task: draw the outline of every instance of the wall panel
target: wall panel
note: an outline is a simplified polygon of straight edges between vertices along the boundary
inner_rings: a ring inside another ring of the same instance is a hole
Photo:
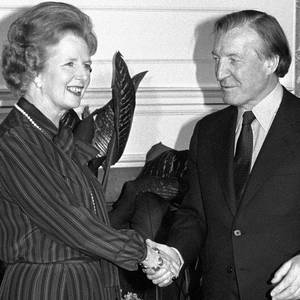
[[[105,104],[111,97],[110,87],[112,70],[111,61],[113,54],[118,50],[122,53],[129,67],[131,75],[148,69],[148,73],[142,82],[137,95],[137,104],[131,133],[125,152],[117,166],[121,167],[142,166],[145,154],[153,144],[160,141],[171,147],[179,149],[187,148],[191,133],[196,120],[211,112],[223,107],[220,93],[214,77],[213,68],[211,57],[212,39],[211,32],[214,20],[225,13],[241,9],[258,9],[263,10],[277,17],[286,32],[294,57],[295,49],[295,27],[296,21],[295,0],[276,1],[270,0],[167,0],[163,1],[155,0],[84,0],[65,1],[78,6],[91,16],[99,42],[99,48],[93,59],[93,67],[92,80],[82,105],[89,105],[92,110]],[[12,19],[25,7],[41,1],[18,0],[5,1],[0,0],[0,23],[1,29],[0,44],[1,48],[5,39],[4,33]],[[0,119],[3,119],[16,100],[9,94],[0,76]],[[283,82],[291,91],[295,90],[295,66],[294,58],[290,71]]]

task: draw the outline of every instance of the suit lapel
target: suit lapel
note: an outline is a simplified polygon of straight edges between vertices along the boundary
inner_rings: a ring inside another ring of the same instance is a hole
[[[234,107],[229,107],[226,112],[226,114],[223,114],[221,119],[218,123],[220,127],[215,136],[216,138],[214,142],[214,150],[215,164],[219,178],[220,183],[223,191],[225,200],[231,211],[234,216],[236,211],[235,200],[234,186],[233,179],[233,159],[234,147],[235,133],[237,113],[237,109]]]
[[[252,199],[255,194],[268,178],[273,175],[275,170],[282,165],[286,159],[289,159],[296,149],[294,148],[297,140],[300,141],[300,135],[299,126],[295,126],[300,120],[299,104],[296,106],[294,105],[295,101],[300,101],[294,98],[290,102],[289,98],[293,97],[285,89],[283,99],[281,104],[262,147],[254,165],[247,185],[243,199],[241,201],[241,210]]]

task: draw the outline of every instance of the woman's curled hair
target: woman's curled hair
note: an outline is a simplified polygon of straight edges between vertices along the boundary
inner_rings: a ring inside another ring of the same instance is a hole
[[[26,91],[29,84],[43,68],[47,57],[46,47],[56,45],[66,32],[70,32],[84,39],[87,44],[90,54],[93,55],[97,49],[97,39],[93,31],[92,23],[89,17],[79,9],[72,5],[60,2],[43,2],[31,8],[19,17],[11,24],[7,34],[8,43],[4,47],[2,53],[2,73],[9,89],[14,93],[18,95],[23,95]]]

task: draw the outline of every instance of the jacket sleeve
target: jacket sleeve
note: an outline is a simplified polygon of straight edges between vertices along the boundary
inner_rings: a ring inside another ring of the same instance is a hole
[[[178,250],[182,256],[184,261],[188,263],[194,261],[199,255],[202,244],[206,234],[206,222],[202,199],[198,173],[198,168],[201,168],[197,163],[197,157],[199,138],[199,130],[200,120],[194,130],[190,144],[188,165],[187,172],[185,179],[187,182],[188,190],[184,197],[182,203],[175,216],[175,220],[169,233],[168,244]]]

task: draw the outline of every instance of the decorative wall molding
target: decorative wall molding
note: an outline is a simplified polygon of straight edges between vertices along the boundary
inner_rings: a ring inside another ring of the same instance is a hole
[[[136,105],[141,107],[152,106],[152,107],[159,106],[175,106],[179,105],[183,107],[200,104],[208,104],[212,105],[222,103],[222,95],[220,89],[216,86],[211,87],[202,88],[180,88],[182,87],[171,88],[167,87],[163,88],[139,88],[136,94]],[[86,92],[82,102],[82,106],[88,105],[92,108],[100,107],[111,99],[111,89],[106,88],[104,89],[88,89]],[[0,91],[0,108],[8,108],[13,106],[17,99],[8,90],[2,89]]]
[[[175,88],[139,88],[136,94],[136,106],[141,110],[148,110],[150,106],[151,108],[159,107],[175,107],[180,106],[185,111],[189,111],[189,107],[193,107],[199,105],[218,105],[223,103],[221,90],[216,86],[210,86],[212,87],[198,88],[183,88],[179,87]],[[111,89],[88,89],[82,101],[82,107],[88,105],[92,110],[100,107],[106,104],[111,98]],[[17,99],[8,90],[0,89],[0,110],[9,109],[14,105]],[[294,92],[293,87],[285,86],[289,91]]]
[[[165,1],[163,5],[161,1],[127,1],[129,0],[113,1],[105,0],[100,1],[94,0],[96,1],[91,0],[84,3],[80,0],[65,0],[64,2],[70,3],[77,6],[83,10],[106,11],[133,11],[140,12],[138,11],[155,12],[186,12],[190,13],[207,12],[223,12],[225,13],[236,10],[245,9],[246,5],[245,4],[231,5],[227,6],[226,4],[217,6],[212,6],[210,1],[202,1],[200,4],[199,1],[185,1],[183,4],[183,1],[170,1],[172,2]],[[32,1],[28,0],[24,0],[21,2],[17,0],[11,0],[9,1],[0,3],[0,10],[12,10],[29,6],[39,3],[40,1],[36,0]],[[190,3],[190,5],[186,5],[186,3]]]
[[[280,1],[268,0],[184,0],[113,0],[64,0],[84,10],[92,18],[99,41],[99,49],[93,58],[93,70],[91,84],[85,95],[81,106],[78,110],[79,115],[84,105],[89,105],[91,111],[106,104],[111,99],[112,55],[118,50],[122,53],[132,75],[145,70],[149,70],[137,92],[136,107],[130,136],[123,156],[115,167],[139,167],[143,165],[146,153],[153,144],[160,142],[177,149],[187,149],[193,127],[197,120],[212,112],[223,108],[222,95],[216,82],[211,58],[212,42],[211,32],[215,18],[228,12],[244,9],[256,9],[263,10],[277,17],[287,34],[293,55],[299,59],[293,60],[289,74],[284,78],[283,83],[290,91],[300,92],[300,79],[295,86],[295,76],[300,78],[300,49],[299,0],[291,0]],[[45,0],[11,0],[9,1],[0,1],[0,23],[3,33],[7,31],[8,26],[17,13],[24,8]],[[17,100],[7,91],[4,81],[0,75],[0,122],[7,114]],[[0,34],[0,49],[6,37]]]
[[[195,88],[157,88],[149,89],[145,88],[139,89],[136,95],[136,104],[135,115],[147,116],[163,114],[164,115],[194,115],[196,110],[202,105],[218,105],[223,104],[220,90],[216,87],[214,88],[199,89]],[[88,89],[82,102],[81,107],[76,110],[80,113],[84,106],[88,105],[91,111],[104,105],[111,99],[111,89]],[[0,118],[2,119],[9,111],[16,102],[16,98],[7,90],[0,90]]]
[[[238,8],[236,7],[229,8],[225,7],[221,8],[207,7],[184,7],[186,6],[178,7],[171,7],[167,8],[162,6],[161,7],[157,6],[149,6],[141,7],[140,5],[132,6],[111,6],[107,5],[105,6],[100,4],[92,6],[93,5],[86,5],[82,4],[78,7],[85,11],[93,10],[91,11],[122,11],[145,12],[172,12],[170,13],[177,12],[183,13],[208,12],[216,12],[225,13],[230,12],[235,10]],[[17,9],[21,7],[27,7],[22,5],[23,6],[14,5],[16,6],[8,5],[6,6],[0,3],[0,10],[13,10]],[[237,9],[245,9],[245,7],[241,7]]]

